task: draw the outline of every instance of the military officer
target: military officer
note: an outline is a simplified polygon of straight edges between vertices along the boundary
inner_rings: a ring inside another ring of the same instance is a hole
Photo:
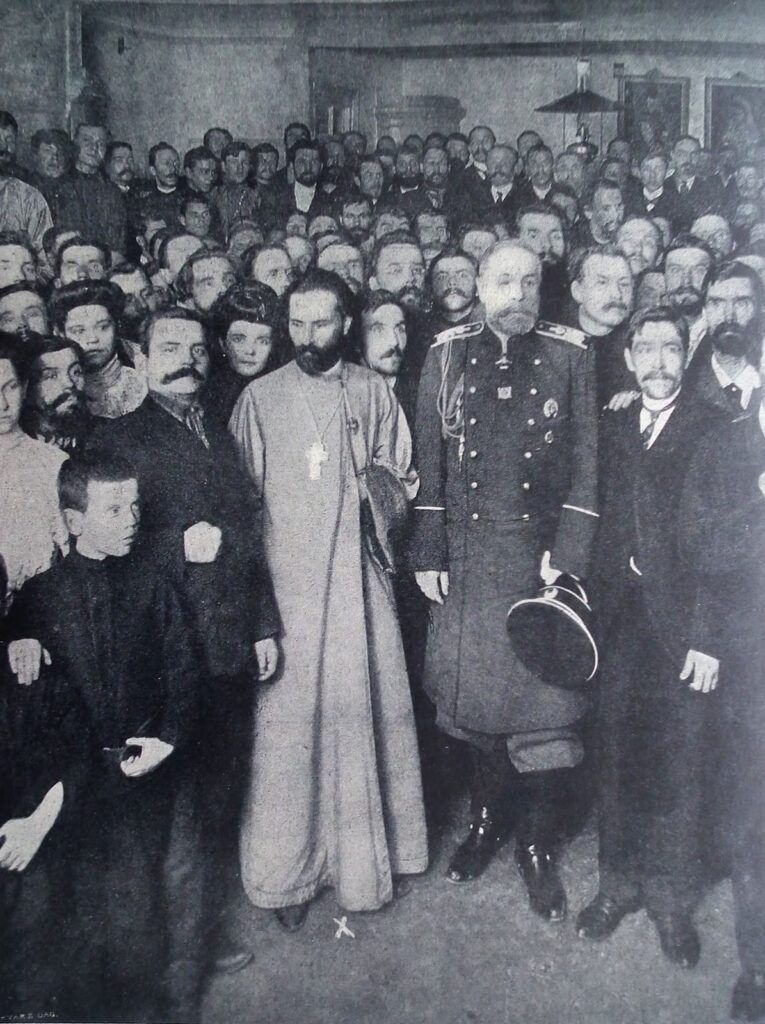
[[[537,321],[541,272],[540,259],[516,240],[497,242],[482,258],[477,284],[485,318],[441,332],[428,352],[419,387],[415,435],[421,483],[408,559],[420,587],[433,604],[433,622],[426,653],[425,688],[437,707],[438,725],[448,734],[468,741],[473,755],[472,818],[469,834],[453,856],[447,875],[453,883],[478,878],[512,827],[516,834],[516,861],[527,888],[532,909],[551,922],[565,919],[567,899],[554,862],[561,831],[559,810],[569,788],[570,771],[584,756],[577,726],[587,699],[579,692],[545,684],[522,665],[509,646],[504,621],[511,605],[563,571],[584,577],[596,526],[596,389],[592,354],[578,331]]]

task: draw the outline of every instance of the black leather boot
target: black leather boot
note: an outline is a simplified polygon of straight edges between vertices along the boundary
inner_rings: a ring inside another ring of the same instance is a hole
[[[526,887],[531,910],[550,923],[564,922],[567,914],[567,898],[557,867],[556,858],[561,836],[561,809],[569,793],[570,769],[523,773],[516,779],[517,797],[523,808],[518,823],[515,857],[517,866]]]
[[[551,923],[561,923],[566,919],[567,909],[567,898],[557,867],[553,853],[536,845],[520,846],[516,847],[516,863],[527,890],[531,909],[541,917]]]
[[[507,826],[500,827],[489,808],[481,806],[470,825],[468,836],[457,848],[451,859],[447,872],[447,880],[458,884],[474,880],[482,875],[497,851],[509,836]]]

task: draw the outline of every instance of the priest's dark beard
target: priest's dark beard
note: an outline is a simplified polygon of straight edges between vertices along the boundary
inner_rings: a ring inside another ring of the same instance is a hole
[[[301,370],[310,375],[318,375],[332,368],[339,361],[341,354],[339,346],[333,346],[327,349],[321,349],[312,344],[296,347],[295,361]]]

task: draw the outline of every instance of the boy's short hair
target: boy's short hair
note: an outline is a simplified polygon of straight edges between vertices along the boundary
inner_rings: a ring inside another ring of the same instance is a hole
[[[88,485],[92,482],[120,482],[137,478],[136,470],[129,461],[121,457],[98,451],[85,455],[68,458],[60,467],[57,484],[59,505],[62,510],[68,509],[84,513],[87,509],[88,499]]]

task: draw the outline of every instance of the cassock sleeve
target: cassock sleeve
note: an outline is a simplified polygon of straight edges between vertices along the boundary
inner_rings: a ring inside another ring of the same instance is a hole
[[[572,352],[570,364],[571,427],[573,434],[570,457],[571,461],[571,487],[562,507],[555,540],[551,554],[551,563],[554,568],[584,578],[588,575],[590,560],[599,517],[598,511],[597,436],[598,427],[597,394],[594,354],[591,349]]]
[[[415,419],[414,444],[414,457],[420,480],[420,487],[414,507],[412,527],[406,551],[406,564],[411,571],[448,571],[448,553],[445,502],[446,470],[446,445],[442,435],[442,425],[437,403],[441,382],[441,349],[431,347],[426,357],[418,388]]]
[[[265,446],[257,412],[257,406],[248,387],[246,388],[234,407],[228,428],[234,439],[244,468],[255,487],[258,501],[262,503],[263,483],[265,468]]]
[[[372,459],[373,463],[385,467],[399,479],[405,488],[407,499],[411,502],[415,497],[419,487],[419,477],[412,464],[412,439],[408,423],[399,403],[388,387],[384,385],[384,394],[382,400]]]

